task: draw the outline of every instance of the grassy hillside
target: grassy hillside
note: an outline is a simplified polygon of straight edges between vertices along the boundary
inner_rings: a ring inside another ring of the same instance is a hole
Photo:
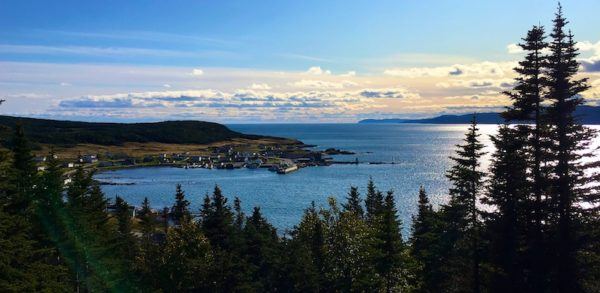
[[[203,144],[238,138],[257,139],[262,136],[248,135],[233,131],[221,124],[198,121],[170,121],[151,123],[96,123],[26,118],[7,116],[0,116],[0,130],[2,137],[8,137],[10,130],[18,123],[22,123],[29,138],[35,143],[50,144],[65,146],[81,144],[114,145],[121,145],[128,142],[144,143],[151,142],[174,144]]]

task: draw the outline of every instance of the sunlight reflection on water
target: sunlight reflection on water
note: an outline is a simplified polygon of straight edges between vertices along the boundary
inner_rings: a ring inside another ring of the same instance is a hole
[[[327,197],[332,196],[343,202],[350,185],[358,186],[363,195],[370,176],[381,190],[394,189],[400,217],[405,222],[404,233],[408,232],[411,215],[415,213],[419,186],[423,185],[427,190],[433,203],[437,205],[446,202],[448,186],[445,171],[452,165],[447,156],[453,155],[456,143],[461,143],[468,125],[372,124],[256,124],[252,125],[231,125],[231,129],[248,133],[297,138],[308,144],[315,144],[319,150],[331,147],[357,152],[354,156],[334,156],[338,160],[353,160],[357,158],[362,162],[395,162],[396,164],[371,165],[366,163],[358,165],[339,165],[305,168],[289,175],[279,175],[263,169],[217,170],[169,168],[142,168],[106,172],[95,175],[98,179],[120,183],[135,183],[135,185],[102,185],[103,190],[110,198],[119,195],[133,205],[139,205],[146,195],[154,208],[160,208],[172,205],[175,184],[181,183],[194,209],[199,209],[203,196],[218,184],[231,201],[235,195],[240,198],[246,213],[254,206],[260,206],[266,217],[279,229],[290,228],[299,221],[303,211],[313,200],[319,205],[325,205]],[[496,133],[497,125],[480,125],[482,141],[485,145],[486,154],[482,167],[487,169],[493,148],[489,136]],[[600,146],[600,138],[596,138],[594,145]]]

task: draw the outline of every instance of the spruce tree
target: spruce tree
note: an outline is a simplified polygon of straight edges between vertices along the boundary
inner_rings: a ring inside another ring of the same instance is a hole
[[[383,204],[383,194],[379,191],[377,189],[372,178],[370,178],[368,184],[367,189],[367,193],[365,201],[365,205],[366,211],[365,216],[367,220],[371,223],[373,223],[382,210]]]
[[[7,208],[9,212],[21,213],[24,215],[31,216],[32,201],[36,192],[35,187],[38,180],[36,166],[33,160],[34,157],[31,151],[30,143],[26,137],[23,125],[19,123],[16,126],[12,141],[12,152],[13,156],[12,161],[13,165],[11,169],[12,174],[11,178],[12,182],[13,191],[8,194],[10,198]]]
[[[579,54],[572,33],[564,30],[568,22],[563,15],[562,8],[559,3],[558,10],[553,21],[552,39],[549,46],[550,51],[547,67],[547,99],[550,103],[547,117],[551,124],[551,138],[553,142],[551,149],[554,154],[552,207],[553,215],[551,219],[553,240],[553,247],[556,251],[555,282],[559,292],[570,292],[581,289],[579,280],[581,276],[577,261],[577,254],[586,232],[581,230],[581,214],[595,213],[589,209],[582,208],[582,204],[595,202],[586,188],[589,180],[585,173],[585,169],[580,160],[594,134],[591,130],[581,125],[574,113],[578,106],[584,103],[581,93],[589,88],[586,78],[578,79],[574,76],[578,73],[579,64],[576,59]]]
[[[527,230],[532,223],[527,220],[530,216],[529,201],[530,189],[527,170],[529,157],[527,145],[529,129],[522,126],[512,127],[508,125],[504,125],[499,128],[497,135],[492,137],[495,148],[492,158],[488,187],[488,191],[481,201],[493,208],[484,214],[486,221],[486,234],[490,244],[489,254],[491,271],[491,288],[497,292],[516,292],[533,290],[538,284],[533,283],[531,287],[525,286],[530,264],[526,260],[527,258],[523,251],[527,248],[528,235]]]
[[[132,217],[130,207],[122,198],[117,196],[115,200],[115,217],[117,221],[117,242],[120,248],[119,254],[126,260],[132,260],[135,256],[135,247],[136,243],[133,237],[132,232]]]
[[[140,220],[140,230],[142,234],[142,239],[150,241],[154,232],[155,234],[156,224],[155,215],[152,211],[149,200],[146,196],[142,203],[140,210],[137,214],[137,216]]]
[[[156,216],[152,211],[148,198],[145,197],[140,210],[137,214],[139,221],[139,227],[141,235],[139,249],[136,259],[135,270],[137,273],[137,278],[142,285],[146,284],[146,287],[154,288],[158,287],[158,281],[160,273],[156,261],[160,256],[159,246],[154,241],[154,237],[157,227]]]
[[[233,212],[227,203],[227,200],[218,186],[215,186],[213,193],[210,197],[206,196],[201,213],[202,216],[200,226],[203,233],[209,241],[213,250],[214,262],[213,271],[211,271],[211,277],[214,281],[214,290],[222,291],[247,290],[247,276],[240,268],[244,267],[243,265],[237,266],[241,260],[237,254],[233,246],[235,240]]]
[[[235,219],[234,224],[235,228],[237,232],[241,232],[243,228],[245,220],[245,216],[243,211],[242,211],[240,198],[236,197],[235,196],[234,203]]]
[[[38,215],[39,221],[45,228],[50,238],[54,241],[59,241],[63,229],[61,222],[65,207],[63,199],[64,183],[64,179],[63,172],[57,159],[55,154],[52,150],[48,156],[45,172],[41,175],[40,182],[40,188],[35,200],[36,208],[36,215]]]
[[[248,259],[252,274],[251,278],[254,284],[254,289],[258,291],[266,291],[275,289],[279,283],[279,277],[277,273],[279,270],[281,260],[279,258],[279,246],[278,237],[275,228],[263,217],[259,207],[255,207],[252,214],[248,219],[244,228],[245,242],[244,256]]]
[[[532,127],[524,125],[519,127],[530,131],[529,143],[523,148],[530,149],[528,169],[532,176],[530,180],[531,190],[531,197],[527,208],[530,212],[528,218],[529,225],[527,241],[525,249],[530,262],[531,280],[532,286],[543,292],[544,280],[546,273],[545,256],[544,224],[548,221],[546,208],[548,193],[548,170],[547,166],[550,159],[548,155],[549,139],[548,141],[549,130],[544,103],[546,99],[544,86],[547,82],[545,74],[545,67],[548,61],[544,50],[548,48],[545,36],[545,32],[543,26],[534,26],[519,45],[526,53],[524,60],[519,62],[519,66],[514,69],[519,76],[515,79],[516,84],[513,91],[505,93],[514,101],[503,115],[508,122],[520,122],[533,123]]]
[[[227,204],[227,200],[222,193],[221,189],[217,186],[215,186],[212,196],[209,202],[205,202],[205,206],[202,212],[204,216],[201,223],[204,232],[206,236],[210,241],[212,246],[218,248],[226,250],[230,248],[230,242],[233,229],[233,214],[230,208]]]
[[[177,184],[176,186],[175,203],[171,210],[172,217],[176,224],[180,224],[182,221],[186,221],[191,220],[191,215],[189,211],[189,205],[190,205],[189,201],[185,199],[185,194],[180,185],[181,184]]]
[[[360,194],[357,187],[351,186],[347,198],[347,203],[342,205],[345,211],[351,212],[356,214],[358,217],[362,218],[364,217],[364,213],[363,208],[361,203]]]
[[[414,286],[418,292],[436,292],[441,291],[439,284],[441,283],[440,276],[440,266],[442,265],[438,260],[438,245],[440,236],[438,216],[432,207],[425,189],[421,186],[419,190],[418,201],[418,211],[417,215],[412,217],[412,222],[410,244],[411,257],[416,261],[416,283]]]
[[[388,191],[384,201],[383,209],[381,215],[380,229],[377,233],[378,242],[377,245],[380,252],[380,257],[376,262],[376,268],[378,272],[383,278],[383,287],[385,292],[393,292],[402,291],[403,286],[406,286],[406,280],[407,276],[403,270],[407,267],[407,263],[403,256],[404,246],[401,234],[401,229],[402,223],[397,217],[397,211],[394,198],[392,191]]]
[[[325,245],[324,224],[313,201],[310,206],[305,209],[299,224],[290,233],[291,238],[286,246],[295,249],[288,254],[290,266],[289,270],[292,277],[290,286],[298,291],[306,291],[317,292],[325,290],[326,286],[325,269]]]
[[[447,173],[447,177],[453,184],[449,191],[450,195],[449,203],[443,207],[443,219],[445,227],[442,241],[448,258],[446,279],[449,287],[456,287],[451,290],[481,292],[481,275],[480,268],[481,262],[480,249],[480,214],[477,205],[482,187],[484,174],[480,169],[480,159],[483,154],[482,150],[484,146],[480,142],[475,114],[464,140],[464,144],[457,145],[456,155],[449,158],[455,163]]]

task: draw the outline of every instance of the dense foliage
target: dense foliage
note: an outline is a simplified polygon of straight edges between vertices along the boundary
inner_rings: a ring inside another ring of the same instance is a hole
[[[452,185],[447,204],[433,207],[423,186],[418,193],[418,213],[412,217],[411,235],[401,235],[403,223],[398,219],[394,191],[381,192],[370,179],[364,199],[356,187],[351,187],[343,204],[330,197],[326,207],[308,206],[297,226],[279,234],[256,207],[247,215],[236,197],[231,205],[218,186],[204,197],[199,213],[190,210],[188,198],[180,186],[176,185],[173,207],[154,211],[146,197],[135,215],[130,204],[118,197],[113,201],[106,199],[90,171],[80,168],[71,174],[68,184],[54,155],[50,154],[45,170],[38,172],[34,163],[26,128],[16,124],[10,150],[0,150],[0,292],[62,291],[117,292],[534,292],[597,292],[600,287],[600,202],[600,179],[588,147],[595,133],[581,125],[574,112],[583,102],[580,93],[587,88],[586,81],[577,79],[577,51],[571,34],[564,31],[566,22],[559,8],[548,44],[542,27],[536,26],[525,37],[521,46],[526,53],[516,70],[519,75],[514,90],[506,93],[514,103],[502,114],[506,120],[492,140],[495,147],[487,173],[481,166],[483,150],[475,116],[462,144],[457,145],[452,166],[446,174]],[[529,121],[521,126],[513,121]]]

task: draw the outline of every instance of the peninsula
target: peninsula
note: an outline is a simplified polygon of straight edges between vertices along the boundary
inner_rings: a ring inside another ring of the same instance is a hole
[[[322,166],[331,164],[331,158],[327,155],[338,154],[352,154],[351,152],[332,149],[321,151],[312,150],[310,146],[295,139],[245,134],[234,131],[221,124],[201,121],[170,121],[147,123],[99,123],[42,119],[5,116],[0,116],[0,132],[3,137],[11,137],[10,133],[17,125],[21,125],[32,143],[36,161],[40,170],[45,169],[46,156],[53,152],[66,169],[74,168],[82,164],[85,168],[112,169],[152,166],[171,166],[187,168],[215,168],[219,169],[254,168],[264,168],[284,174],[309,166]],[[0,142],[5,146],[10,146],[10,140]]]
[[[429,124],[469,124],[474,114],[464,114],[462,115],[443,115],[430,118],[416,119],[365,119],[358,122],[362,124],[376,123],[395,124],[418,123]],[[574,114],[580,120],[582,124],[591,125],[600,125],[600,106],[579,106]],[[500,124],[504,123],[504,119],[500,115],[500,113],[492,112],[486,112],[482,113],[477,113],[477,122],[480,124]]]

